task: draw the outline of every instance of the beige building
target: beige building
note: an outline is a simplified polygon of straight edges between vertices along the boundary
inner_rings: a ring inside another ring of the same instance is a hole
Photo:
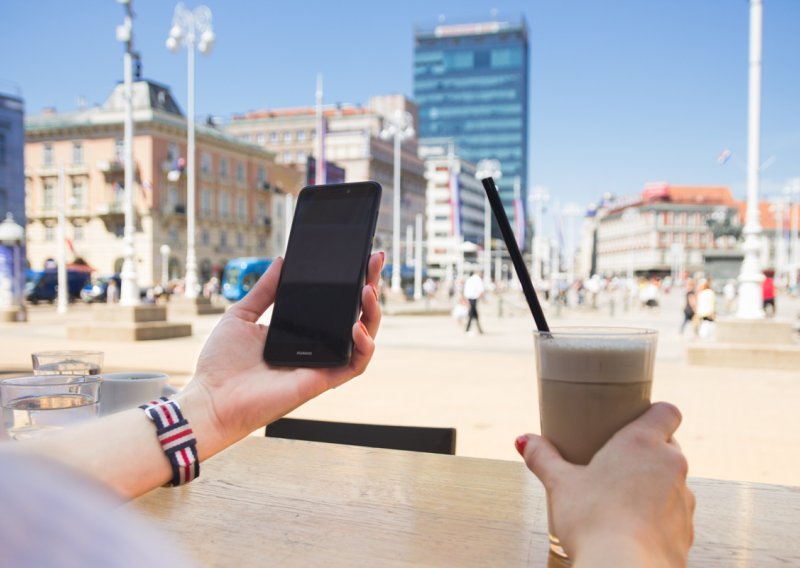
[[[120,271],[123,254],[123,87],[120,83],[102,106],[68,113],[47,112],[26,118],[25,162],[28,257],[31,268],[41,269],[48,258],[56,259],[56,241],[59,205],[64,204],[66,217],[67,263],[80,256],[102,276]],[[295,169],[277,164],[271,152],[233,137],[212,126],[196,126],[196,250],[200,283],[219,273],[229,259],[244,256],[274,256],[283,252],[286,238],[286,204],[301,188],[301,177]],[[137,277],[140,287],[161,282],[162,264],[159,248],[166,243],[170,248],[169,277],[180,278],[184,276],[187,238],[186,120],[166,86],[139,80],[133,84],[135,239]],[[59,198],[62,179],[65,198]]]
[[[387,118],[398,109],[410,112],[414,118],[416,132],[417,106],[402,95],[371,97],[367,106],[343,105],[325,108],[323,113],[325,125],[324,154],[326,160],[344,168],[346,182],[373,180],[381,184],[383,192],[376,237],[376,247],[391,251],[392,242],[393,172],[393,141],[381,139],[380,134],[387,124]],[[308,158],[316,155],[318,126],[315,109],[311,107],[300,108],[265,110],[236,115],[226,127],[226,131],[248,144],[253,143],[266,148],[274,153],[279,163],[293,166],[305,175]],[[416,214],[425,214],[425,188],[424,165],[417,153],[417,140],[416,135],[402,144],[401,167],[401,237],[406,234],[406,227],[414,225]],[[405,252],[401,250],[401,258],[405,258]]]

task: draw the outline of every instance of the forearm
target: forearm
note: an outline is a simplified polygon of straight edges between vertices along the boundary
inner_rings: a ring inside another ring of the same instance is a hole
[[[610,534],[605,531],[601,534],[588,534],[577,544],[573,553],[573,568],[677,568],[685,566],[685,560],[670,558],[658,547],[647,545],[645,539],[637,539],[630,532],[620,531]]]
[[[132,409],[66,429],[50,435],[21,442],[9,442],[0,448],[4,452],[21,452],[50,458],[108,486],[125,499],[134,498],[168,482],[172,476],[171,467],[157,439],[155,426],[140,409]],[[201,461],[220,451],[235,440],[226,442],[218,435],[214,419],[203,395],[198,389],[190,389],[176,396],[185,417],[196,436],[198,453]]]

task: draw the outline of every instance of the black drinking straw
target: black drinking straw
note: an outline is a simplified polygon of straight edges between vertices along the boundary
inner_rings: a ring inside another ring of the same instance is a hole
[[[497,221],[510,256],[538,330],[542,332],[549,332],[550,330],[546,320],[518,246],[498,193],[493,177],[488,177],[481,180],[495,217]],[[485,247],[490,245],[486,242]]]

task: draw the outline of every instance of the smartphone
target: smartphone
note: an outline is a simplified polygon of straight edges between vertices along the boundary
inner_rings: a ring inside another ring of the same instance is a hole
[[[352,327],[360,313],[360,301],[376,226],[382,190],[375,181],[304,187],[298,197],[283,266],[264,350],[264,360],[271,365],[299,367],[334,367],[348,365],[352,352]]]

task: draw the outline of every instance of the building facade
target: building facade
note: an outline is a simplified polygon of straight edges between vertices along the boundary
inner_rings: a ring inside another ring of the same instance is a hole
[[[509,219],[514,219],[514,185],[519,178],[523,212],[528,198],[528,175],[529,59],[527,23],[522,19],[515,23],[495,21],[461,25],[440,25],[430,30],[416,30],[414,48],[414,99],[419,106],[420,138],[451,137],[457,141],[462,159],[476,164],[483,159],[497,159],[501,162],[502,179],[497,181],[501,197]]]
[[[394,152],[392,140],[383,140],[380,135],[395,110],[407,111],[416,119],[417,110],[414,104],[402,95],[371,97],[367,106],[341,105],[324,108],[324,159],[344,168],[346,182],[373,180],[381,184],[383,191],[374,247],[391,250],[393,231],[393,204],[394,200],[393,167]],[[246,143],[255,143],[274,153],[279,163],[293,166],[305,174],[308,159],[316,153],[318,125],[315,108],[301,108],[264,110],[234,116],[226,131]],[[414,226],[416,215],[425,213],[425,188],[424,165],[418,154],[416,136],[402,143],[400,192],[401,200],[401,236],[408,226]],[[401,249],[401,259],[406,257]]]
[[[55,259],[58,210],[64,207],[68,250],[67,263],[80,257],[101,274],[119,273],[123,255],[124,210],[123,131],[123,85],[119,83],[103,106],[67,113],[50,112],[26,119],[25,172],[29,265],[40,270],[47,259]],[[286,239],[286,202],[300,190],[301,176],[293,169],[276,164],[273,155],[261,147],[243,142],[211,126],[196,126],[196,251],[200,283],[220,273],[229,259],[244,256],[273,256],[283,253]],[[160,283],[162,271],[161,246],[167,244],[171,249],[168,272],[171,279],[184,277],[186,250],[187,183],[186,160],[187,121],[166,86],[149,81],[136,81],[133,86],[135,247],[137,276],[140,287]]]
[[[476,164],[462,160],[458,155],[454,141],[450,139],[429,139],[421,141],[419,152],[425,163],[425,175],[427,182],[426,233],[427,265],[429,273],[434,278],[447,279],[464,274],[465,270],[479,262],[478,250],[484,248],[485,196],[481,183],[475,178]]]

